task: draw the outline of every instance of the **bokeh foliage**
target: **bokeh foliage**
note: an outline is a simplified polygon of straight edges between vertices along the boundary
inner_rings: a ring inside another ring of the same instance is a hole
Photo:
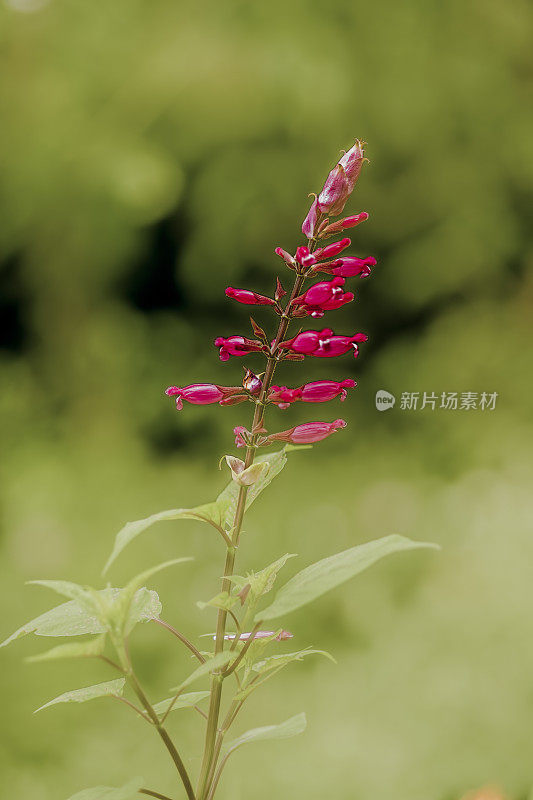
[[[269,290],[280,267],[273,246],[295,247],[309,192],[318,189],[340,148],[363,136],[371,158],[348,209],[372,214],[354,235],[358,255],[376,255],[380,263],[370,281],[357,283],[357,302],[336,313],[337,330],[364,329],[371,337],[358,361],[284,366],[279,379],[297,385],[310,376],[357,377],[361,385],[344,405],[321,409],[324,420],[343,415],[351,425],[339,436],[294,457],[281,478],[249,514],[243,567],[259,568],[285,551],[301,553],[287,571],[370,538],[396,532],[441,543],[443,553],[400,556],[287,620],[298,644],[325,647],[340,661],[299,663],[255,699],[245,725],[271,724],[306,709],[310,728],[299,741],[258,745],[238,757],[223,779],[222,798],[269,797],[453,800],[475,785],[499,783],[515,798],[525,797],[533,780],[531,737],[533,710],[531,469],[531,250],[525,219],[532,183],[529,37],[530,9],[526,1],[464,0],[351,3],[347,0],[177,3],[170,0],[4,0],[0,8],[0,277],[3,329],[0,354],[2,634],[45,609],[43,591],[21,584],[32,577],[94,581],[122,524],[164,508],[208,502],[226,482],[216,471],[217,458],[230,449],[232,426],[248,422],[248,408],[189,408],[177,416],[161,393],[168,383],[233,382],[241,363],[220,364],[209,340],[244,330],[246,314],[222,296],[226,284]],[[62,691],[112,677],[88,665],[20,664],[37,646],[27,642],[2,654],[1,800],[58,800],[97,782],[119,785],[139,771],[162,792],[174,789],[164,752],[120,707],[62,708],[31,718],[30,711]],[[196,555],[194,565],[157,581],[169,621],[198,635],[213,628],[213,612],[196,610],[194,600],[209,597],[222,560],[219,540],[192,521],[161,524],[118,562],[112,579],[125,580],[145,566],[173,556]],[[497,391],[495,412],[375,411],[373,394],[382,387],[390,391]],[[148,626],[135,646],[147,685],[162,697],[191,668],[185,655]],[[178,721],[188,756],[199,751],[199,723],[182,712]],[[316,417],[316,408],[271,413],[272,428]]]

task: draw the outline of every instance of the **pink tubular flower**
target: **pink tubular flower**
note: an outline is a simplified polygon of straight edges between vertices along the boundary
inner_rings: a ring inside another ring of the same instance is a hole
[[[294,306],[303,311],[308,315],[317,318],[323,316],[325,311],[334,310],[353,300],[354,296],[352,292],[344,293],[342,290],[346,279],[336,276],[333,280],[320,282],[312,286],[302,295],[294,300]]]
[[[249,339],[245,337],[236,335],[227,338],[221,337],[217,337],[214,341],[215,346],[220,348],[220,360],[225,361],[229,360],[230,356],[243,356],[253,352],[260,352],[264,346],[258,341]]]
[[[377,264],[375,257],[367,257],[363,259],[355,257],[344,257],[327,263],[317,264],[313,271],[320,271],[328,273],[338,277],[354,277],[358,275],[362,277],[368,277],[371,273],[371,268]]]
[[[356,387],[356,381],[352,379],[346,379],[340,382],[327,380],[309,382],[300,387],[294,389],[278,386],[272,386],[268,398],[269,402],[275,403],[279,407],[283,409],[288,407],[291,403],[299,401],[315,403],[327,402],[335,398],[340,395],[340,400],[343,401],[347,398],[347,389]]]
[[[362,333],[357,333],[352,336],[335,335],[331,329],[326,328],[320,331],[309,330],[302,332],[292,339],[284,342],[280,343],[279,347],[288,349],[292,352],[299,354],[317,357],[334,357],[342,355],[352,349],[356,358],[358,354],[358,349],[357,344],[361,342],[367,341],[368,337]]]
[[[301,394],[300,399],[304,402],[325,402],[331,400],[340,395],[340,400],[345,401],[347,394],[346,390],[350,388],[355,388],[357,384],[355,380],[351,379],[346,379],[340,382],[325,380],[306,383],[301,389]]]
[[[245,289],[236,289],[232,287],[227,287],[225,291],[225,295],[243,304],[252,305],[276,305],[275,301],[268,297],[259,294],[253,291]]]
[[[183,410],[183,399],[192,404],[196,404],[200,405],[217,403],[227,405],[237,403],[248,399],[241,387],[224,387],[212,384],[194,384],[182,388],[175,386],[171,386],[166,389],[165,394],[176,398],[176,409]]]
[[[337,430],[346,426],[346,422],[342,419],[338,419],[331,423],[321,422],[315,422],[305,423],[267,437],[265,444],[269,444],[274,441],[281,441],[296,444],[312,444],[326,438],[337,431]]]

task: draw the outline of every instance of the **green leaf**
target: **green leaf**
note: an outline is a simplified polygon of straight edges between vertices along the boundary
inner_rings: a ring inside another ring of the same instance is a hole
[[[127,635],[134,626],[138,611],[134,604],[134,598],[142,584],[155,574],[171,566],[194,560],[190,557],[183,557],[164,562],[145,571],[134,577],[124,588],[117,597],[110,610],[108,618],[109,622]]]
[[[250,585],[250,593],[254,600],[267,593],[272,589],[278,573],[290,558],[294,557],[297,555],[288,553],[283,556],[257,573],[253,572],[247,573],[246,577],[236,576],[231,576],[230,580],[241,590],[248,584]]]
[[[71,703],[69,702],[82,703],[94,699],[102,697],[118,697],[122,696],[125,682],[125,677],[114,680],[67,692],[51,700],[36,710],[35,713],[51,706],[62,703]]]
[[[98,613],[91,613],[81,606],[78,600],[73,600],[56,607],[25,624],[0,644],[0,648],[18,639],[31,633],[40,636],[51,636],[55,637],[74,636],[89,634],[100,634],[109,630],[109,626],[102,616],[102,609],[109,609],[123,590],[118,588],[107,588],[99,591],[92,590],[93,595],[98,601]],[[161,611],[161,604],[156,591],[140,588],[134,596],[129,610],[127,630],[131,630],[138,622],[144,622],[154,618],[158,618]]]
[[[208,607],[212,607],[220,609],[229,610],[237,603],[239,602],[239,598],[236,596],[232,596],[225,592],[221,592],[210,600],[206,602],[201,601],[197,601],[196,605],[202,610]]]
[[[131,541],[150,527],[159,521],[187,519],[196,519],[211,524],[219,530],[222,524],[222,519],[220,510],[216,503],[210,503],[191,508],[173,509],[156,513],[144,519],[127,523],[119,532],[116,537],[113,550],[103,570],[104,576],[118,556]]]
[[[210,691],[202,691],[198,692],[192,692],[181,695],[173,704],[173,698],[168,698],[152,706],[159,716],[164,715],[171,704],[172,704],[172,711],[187,708],[192,708],[204,699],[210,695]]]
[[[283,739],[292,737],[300,734],[305,730],[307,722],[305,713],[300,713],[280,724],[261,727],[250,730],[231,742],[228,746],[226,753],[228,755],[244,744],[256,741],[272,739]]]
[[[393,535],[354,547],[319,561],[298,573],[278,591],[272,604],[263,611],[256,614],[255,621],[274,619],[303,606],[358,574],[382,558],[395,552],[420,548],[439,548],[434,544],[414,541],[400,535]]]
[[[144,779],[140,778],[136,778],[121,787],[117,788],[102,786],[95,787],[83,790],[70,797],[68,800],[132,800],[138,796],[139,790],[144,786]]]
[[[274,655],[256,663],[252,666],[252,670],[260,675],[287,665],[296,661],[302,661],[306,656],[314,654],[320,654],[331,660],[334,664],[336,662],[332,655],[326,651],[308,648],[291,653],[285,654]]]
[[[170,691],[176,694],[181,692],[186,687],[200,678],[226,665],[236,654],[225,651],[212,657],[198,667],[177,687],[171,688]]]
[[[31,662],[37,662],[68,658],[77,658],[98,657],[104,652],[106,635],[103,634],[93,639],[82,642],[75,642],[57,646],[43,653],[27,658],[26,661]]]

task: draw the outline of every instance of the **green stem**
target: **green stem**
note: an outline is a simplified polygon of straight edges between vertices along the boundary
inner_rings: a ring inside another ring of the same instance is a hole
[[[252,444],[246,448],[245,469],[254,462],[257,435],[254,431],[263,426],[267,397],[278,361],[277,351],[280,343],[284,340],[291,319],[290,310],[293,301],[300,293],[306,277],[301,274],[297,274],[291,294],[280,322],[267,364],[262,383],[262,388],[256,404],[252,425]],[[218,673],[214,673],[212,678],[210,702],[203,760],[197,790],[198,800],[205,800],[208,789],[208,780],[213,762],[221,701],[223,677]],[[231,586],[229,578],[233,573],[238,545],[245,511],[248,487],[241,485],[238,496],[232,535],[232,545],[227,551],[221,589],[221,593],[229,593]],[[215,655],[223,650],[227,616],[227,611],[221,608],[218,613],[215,646]]]
[[[149,789],[143,788],[139,790],[139,794],[144,794],[158,799],[159,800],[173,800],[167,796]]]
[[[195,794],[187,771],[183,762],[172,740],[146,695],[134,671],[129,652],[127,639],[123,640],[119,640],[115,639],[114,644],[119,658],[120,664],[129,683],[146,712],[148,718],[153,724],[171,757],[177,769],[187,794],[188,800],[196,800]]]
[[[195,656],[201,663],[205,663],[206,660],[192,642],[191,642],[179,631],[169,624],[158,618],[153,617],[153,621],[163,627],[171,633],[185,645]]]

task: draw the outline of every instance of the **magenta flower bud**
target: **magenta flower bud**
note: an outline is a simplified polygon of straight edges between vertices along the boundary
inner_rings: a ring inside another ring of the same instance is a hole
[[[354,379],[346,379],[340,382],[326,380],[310,382],[304,385],[301,389],[300,399],[304,402],[310,402],[314,403],[321,402],[326,402],[340,395],[340,400],[345,401],[348,388],[354,388],[358,385]]]
[[[253,352],[260,352],[263,346],[258,340],[252,340],[242,336],[232,336],[227,338],[221,337],[217,337],[214,342],[215,346],[220,348],[220,360],[227,361],[232,356],[243,356]]]
[[[346,422],[342,419],[338,419],[331,423],[321,422],[313,422],[301,424],[290,429],[279,433],[268,436],[265,444],[269,444],[274,441],[281,441],[296,444],[312,444],[326,438],[337,431],[337,430],[346,426]]]
[[[354,227],[362,222],[366,221],[369,217],[369,214],[366,212],[362,212],[357,215],[350,216],[343,218],[340,222],[343,229],[348,229]]]
[[[319,213],[318,198],[315,196],[308,213],[302,225],[302,233],[309,239],[314,238]]]
[[[241,387],[224,387],[212,384],[194,384],[183,388],[175,386],[168,387],[165,392],[168,396],[176,397],[176,408],[181,411],[183,407],[183,399],[192,404],[203,405],[217,403],[223,405],[232,404],[249,398],[245,394],[243,396]]]
[[[268,297],[259,294],[253,291],[245,289],[236,289],[232,287],[227,287],[225,291],[226,296],[230,297],[240,303],[250,305],[274,305],[276,304],[274,300]]]
[[[363,142],[356,140],[354,146],[344,154],[337,164],[329,174],[319,195],[317,208],[318,212],[335,216],[341,213],[349,196],[353,190],[360,173],[364,159]]]
[[[333,258],[343,251],[345,249],[351,245],[351,240],[348,238],[344,238],[315,251],[313,255],[317,261],[322,259]]]
[[[354,257],[346,257],[338,260],[337,265],[333,261],[329,269],[323,270],[320,264],[321,271],[326,271],[338,277],[354,277],[358,275],[362,277],[368,277],[371,273],[371,268],[377,264],[375,257],[369,257],[362,259]]]
[[[305,331],[299,334],[291,340],[280,343],[279,348],[287,348],[298,354],[308,355],[316,357],[335,357],[347,353],[351,348],[354,352],[354,357],[357,357],[358,351],[357,343],[366,341],[368,338],[364,333],[358,333],[351,336],[347,336],[335,335],[331,329],[324,329],[321,331],[315,331],[311,330]]]
[[[277,247],[275,250],[275,253],[284,260],[286,264],[289,268],[294,270],[295,266],[296,266],[296,262],[293,256],[291,255],[281,247]]]

